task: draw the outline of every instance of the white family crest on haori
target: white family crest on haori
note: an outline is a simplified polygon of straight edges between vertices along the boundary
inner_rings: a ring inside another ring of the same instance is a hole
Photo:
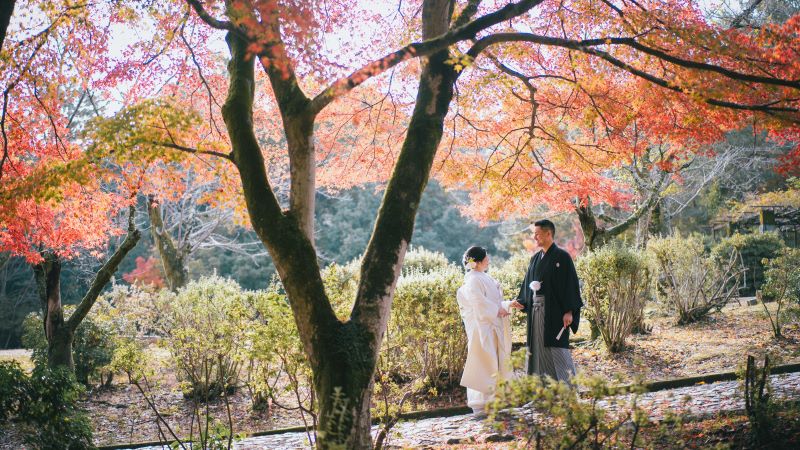
[[[501,309],[509,312],[511,302],[503,300],[502,289],[498,282],[486,273],[478,271],[470,271],[465,276],[463,285],[457,290],[457,299],[468,340],[468,353],[460,385],[467,387],[467,403],[475,412],[483,410],[486,403],[492,399],[498,381],[508,379],[512,375],[510,364],[511,342],[511,330],[509,317],[498,317],[498,313]]]

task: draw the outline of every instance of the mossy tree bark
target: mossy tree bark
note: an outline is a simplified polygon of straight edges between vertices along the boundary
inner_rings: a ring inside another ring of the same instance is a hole
[[[395,286],[412,233],[416,213],[443,133],[444,123],[458,75],[448,63],[450,44],[475,37],[477,32],[521,14],[541,2],[526,0],[507,5],[494,13],[472,20],[480,2],[471,0],[450,28],[455,2],[451,0],[425,0],[423,4],[423,42],[387,56],[383,64],[373,64],[334,84],[313,99],[308,98],[299,87],[280,35],[277,18],[263,18],[278,37],[259,59],[248,53],[248,36],[236,24],[237,17],[228,22],[213,19],[198,2],[189,2],[210,26],[228,31],[226,38],[231,56],[228,66],[229,90],[222,112],[231,143],[230,158],[238,169],[251,224],[271,255],[288,297],[303,346],[313,372],[319,408],[318,448],[371,448],[369,408],[377,356],[387,325]],[[362,261],[360,283],[349,321],[339,321],[324,290],[314,242],[313,226],[316,160],[313,131],[317,114],[334,99],[370,77],[406,59],[424,56],[416,104],[398,160],[387,186],[371,239]],[[290,164],[291,185],[289,208],[283,211],[267,177],[264,159],[254,131],[253,114],[256,60],[260,61],[269,78],[282,118]],[[259,20],[254,15],[246,20]]]
[[[72,349],[75,331],[89,312],[104,288],[118,268],[122,260],[135,246],[140,238],[140,232],[136,229],[133,221],[134,211],[131,207],[129,219],[128,234],[120,246],[97,272],[88,291],[69,318],[65,320],[61,296],[60,284],[61,266],[61,258],[57,255],[49,252],[42,254],[43,260],[33,267],[41,304],[45,334],[48,344],[48,364],[49,368],[64,367],[74,371],[74,363]]]
[[[168,286],[170,290],[175,291],[185,285],[188,280],[188,272],[185,263],[186,256],[185,252],[178,248],[170,235],[165,228],[162,217],[161,208],[157,200],[152,195],[148,197],[148,214],[151,227],[151,234],[159,253],[160,258]]]
[[[6,0],[0,3],[0,50],[2,50],[4,41],[6,36],[8,27],[15,7],[16,0]]]
[[[579,220],[584,237],[585,246],[590,250],[598,249],[607,244],[614,238],[625,232],[633,226],[637,224],[639,220],[644,214],[649,213],[658,205],[662,190],[670,175],[668,172],[664,172],[659,180],[654,184],[645,201],[634,210],[628,217],[609,227],[600,224],[597,217],[592,209],[592,204],[591,197],[588,197],[578,204],[575,210]]]

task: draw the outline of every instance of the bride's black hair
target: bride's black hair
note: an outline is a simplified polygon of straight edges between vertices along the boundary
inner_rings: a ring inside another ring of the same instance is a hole
[[[477,263],[482,261],[487,257],[487,252],[485,248],[478,246],[472,246],[465,252],[462,258],[462,263],[465,267],[467,264],[467,260],[471,258],[473,260]]]

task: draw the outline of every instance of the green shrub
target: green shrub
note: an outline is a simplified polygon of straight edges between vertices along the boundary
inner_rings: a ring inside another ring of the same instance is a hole
[[[725,265],[732,250],[737,250],[741,255],[743,263],[747,270],[745,277],[745,286],[743,290],[744,294],[755,295],[756,290],[761,289],[765,279],[763,259],[770,259],[776,257],[785,245],[777,233],[771,233],[743,234],[737,233],[720,241],[711,251],[712,256],[719,265]]]
[[[451,264],[443,253],[429,251],[421,247],[414,247],[412,246],[406,254],[403,262],[402,275],[405,276],[415,273],[429,273],[450,266]]]
[[[233,390],[238,384],[244,358],[243,353],[248,343],[247,338],[252,321],[252,313],[247,306],[253,293],[243,291],[235,281],[214,276],[190,282],[176,293],[162,291],[154,303],[160,319],[154,325],[165,338],[163,342],[171,353],[187,397],[208,400]]]
[[[645,303],[649,294],[649,276],[646,258],[639,252],[626,247],[610,245],[588,253],[578,259],[576,267],[579,276],[584,282],[582,292],[585,305],[583,310],[586,318],[596,325],[609,352],[618,352],[624,348],[626,338],[641,320]]]
[[[25,398],[27,387],[28,379],[24,372],[16,361],[0,361],[0,424],[19,412],[20,407],[25,404]]]
[[[407,253],[404,263],[403,273],[397,283],[391,314],[380,357],[385,372],[398,380],[420,380],[432,387],[442,387],[453,384],[460,378],[466,356],[466,340],[456,300],[456,291],[463,282],[463,271],[458,267],[449,263],[442,254],[428,251],[422,248],[415,248]],[[333,264],[323,269],[323,279],[327,293],[340,319],[348,319],[358,286],[359,262],[355,261],[343,266]]]
[[[358,285],[360,264],[360,260],[355,260],[346,265],[341,265],[334,263],[328,266],[322,270],[322,278],[326,293],[339,319],[346,320],[349,318],[356,295]]]
[[[110,291],[100,296],[92,309],[91,314],[103,323],[108,323],[115,335],[129,338],[158,335],[157,324],[160,319],[159,309],[154,307],[159,294],[139,287],[135,285],[114,285]]]
[[[313,408],[314,400],[313,375],[303,348],[291,309],[285,295],[281,291],[277,283],[273,283],[266,291],[259,291],[252,298],[252,306],[256,312],[256,318],[248,334],[248,341],[253,342],[248,351],[249,367],[247,385],[250,390],[255,410],[266,405],[266,400],[270,399],[273,403],[292,409],[299,409],[304,416],[313,419]],[[291,400],[278,400],[283,397]]]
[[[426,273],[417,273],[402,277],[398,280],[393,303],[392,311],[383,345],[383,354],[390,366],[397,367],[397,372],[413,379],[423,379],[430,385],[436,387],[450,386],[459,380],[465,363],[467,344],[456,299],[456,292],[463,282],[463,271],[453,266]]]
[[[501,431],[521,431],[530,448],[543,449],[594,449],[649,448],[642,438],[641,429],[647,425],[647,411],[637,405],[637,397],[642,391],[641,387],[618,388],[610,385],[604,377],[586,377],[580,374],[572,379],[572,387],[563,382],[547,382],[536,376],[526,376],[501,384],[494,402],[490,407],[490,418]],[[609,396],[631,394],[620,399],[611,413],[599,402]],[[531,406],[511,411],[511,416],[506,408],[527,404]]]
[[[504,294],[507,299],[516,298],[521,286],[521,284],[526,274],[531,257],[529,253],[518,253],[503,261],[493,262],[489,270],[490,275],[498,281],[503,288]]]
[[[659,302],[676,315],[678,324],[687,324],[701,319],[714,309],[720,310],[731,298],[737,295],[741,270],[737,252],[731,248],[725,261],[720,253],[714,259],[705,253],[702,237],[696,234],[685,237],[676,234],[668,237],[650,239],[647,246],[647,251],[653,267],[653,282]],[[718,252],[723,252],[721,247]]]
[[[103,370],[111,361],[115,346],[113,331],[108,323],[98,320],[95,314],[91,313],[83,320],[76,330],[72,346],[73,356],[75,367],[75,378],[86,386],[90,386],[90,380],[100,379]],[[46,339],[41,315],[36,313],[30,313],[23,322],[23,331],[22,342],[25,347],[32,350],[32,360],[37,367],[47,366],[48,354],[48,344]],[[74,306],[66,306],[65,315],[71,314],[74,310]]]
[[[26,424],[28,431],[25,435],[25,441],[34,448],[45,450],[70,450],[93,449],[91,423],[87,414],[76,405],[84,390],[83,386],[76,382],[74,375],[64,368],[52,370],[44,366],[37,366],[26,383],[25,401],[19,410],[19,419]]]
[[[784,248],[776,258],[763,260],[766,267],[764,290],[764,295],[772,298],[775,303],[775,312],[771,313],[766,303],[762,302],[766,314],[769,319],[775,337],[781,337],[781,328],[785,319],[786,307],[800,301],[800,249]]]
[[[24,348],[31,350],[31,359],[35,367],[43,367],[47,365],[48,355],[48,344],[45,335],[42,316],[38,313],[30,313],[23,321],[23,328],[21,341]]]
[[[495,263],[493,262],[489,270],[489,274],[499,282],[503,289],[504,298],[507,300],[516,299],[530,262],[531,255],[525,252],[512,255],[509,259]],[[526,321],[526,314],[518,313],[510,316],[514,334],[525,333]]]

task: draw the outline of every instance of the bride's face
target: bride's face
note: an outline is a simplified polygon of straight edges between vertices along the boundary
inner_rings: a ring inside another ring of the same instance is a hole
[[[477,263],[476,268],[482,271],[486,271],[488,269],[490,262],[490,258],[488,254],[487,254],[485,258],[481,262]]]

